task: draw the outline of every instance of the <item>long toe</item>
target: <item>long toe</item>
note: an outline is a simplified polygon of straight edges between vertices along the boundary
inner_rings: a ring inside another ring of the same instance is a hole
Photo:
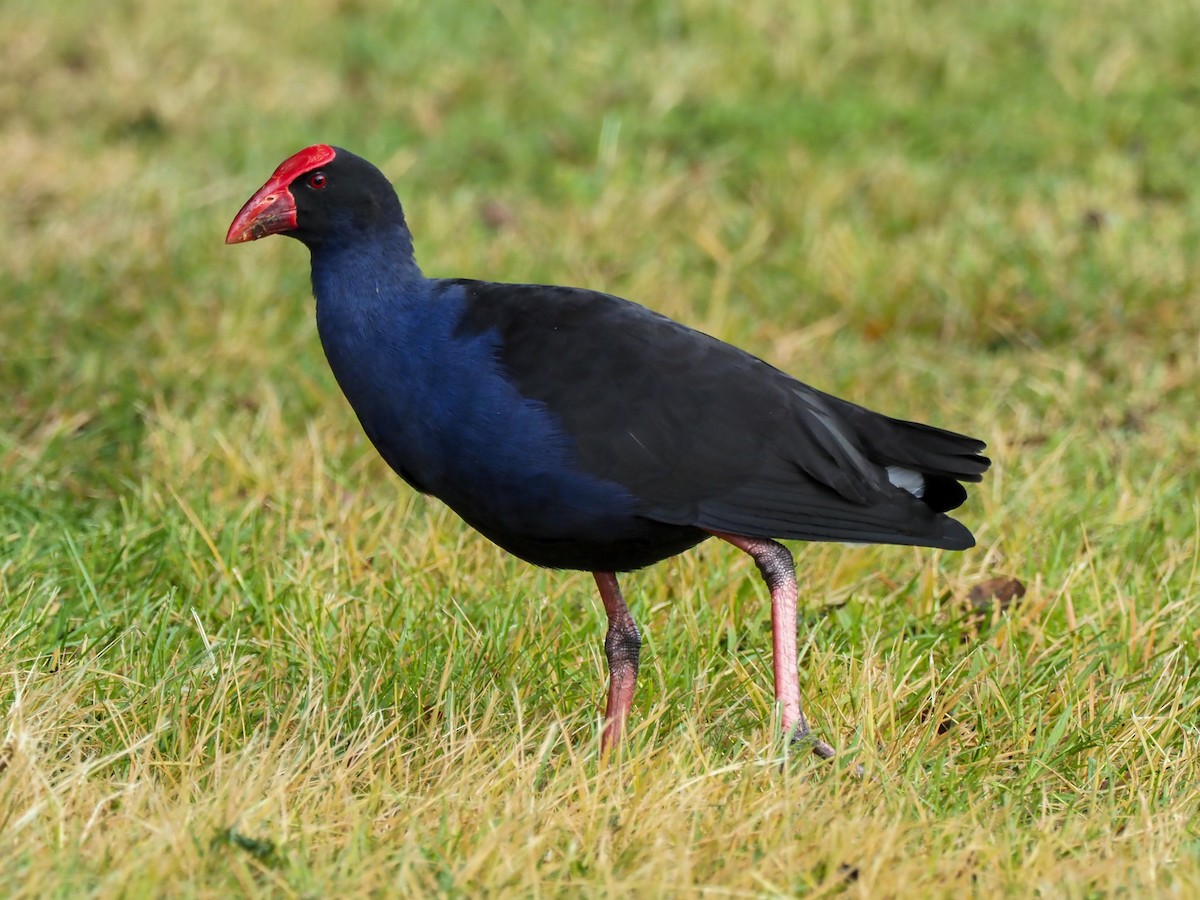
[[[826,742],[817,738],[810,729],[805,728],[804,730],[797,729],[791,737],[790,742],[791,746],[797,748],[807,747],[811,748],[812,753],[822,759],[832,759],[836,754],[832,746]]]
[[[835,756],[835,752],[831,745],[821,740],[814,740],[812,746],[812,752],[822,759],[830,759]]]

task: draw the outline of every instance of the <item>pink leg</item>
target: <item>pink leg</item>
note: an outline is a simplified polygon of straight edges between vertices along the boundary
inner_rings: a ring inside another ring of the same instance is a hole
[[[717,536],[752,556],[771,594],[774,680],[776,702],[780,705],[783,732],[794,743],[811,743],[814,754],[825,759],[831,758],[835,753],[831,746],[813,736],[801,707],[796,644],[798,591],[793,560],[789,550],[773,540],[713,532]]]
[[[640,634],[621,593],[615,574],[607,572],[593,572],[604,605],[608,620],[605,649],[610,675],[601,745],[601,754],[606,754],[619,744],[631,706],[638,671],[641,642]]]

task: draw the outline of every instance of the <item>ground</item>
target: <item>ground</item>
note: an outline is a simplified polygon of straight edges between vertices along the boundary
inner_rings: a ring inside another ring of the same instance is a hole
[[[549,3],[117,2],[83,13],[68,0],[11,0],[0,39],[0,879],[11,896],[613,896],[1180,895],[1200,893],[1200,474],[1200,192],[1200,11],[1190,2],[684,2]],[[713,543],[623,581],[647,643],[628,747],[607,766],[597,761],[604,619],[589,575],[540,571],[507,557],[392,476],[371,451],[327,370],[315,335],[304,248],[281,238],[232,249],[221,242],[232,215],[285,155],[314,142],[338,143],[375,161],[398,185],[428,274],[584,285],[627,296],[751,350],[813,384],[869,406],[986,438],[995,467],[960,512],[980,542],[968,553],[800,544],[802,686],[810,718],[839,759],[785,758],[772,721],[768,598],[748,558]]]

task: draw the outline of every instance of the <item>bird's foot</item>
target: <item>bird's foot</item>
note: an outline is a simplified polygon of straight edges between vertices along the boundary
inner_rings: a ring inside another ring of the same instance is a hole
[[[812,753],[822,759],[832,759],[835,755],[835,751],[830,744],[816,737],[809,728],[805,728],[802,730],[798,729],[793,732],[789,740],[790,745],[795,748],[809,747]]]
[[[831,745],[819,739],[810,730],[806,729],[802,732],[798,729],[789,737],[789,744],[795,748],[809,747],[812,753],[824,761],[834,758],[836,753]],[[865,771],[862,764],[856,763],[849,771],[856,778],[861,779],[865,777]]]

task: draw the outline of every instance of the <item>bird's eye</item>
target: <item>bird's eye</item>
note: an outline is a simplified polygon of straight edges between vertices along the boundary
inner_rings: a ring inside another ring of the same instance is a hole
[[[328,182],[327,177],[320,171],[309,176],[307,183],[309,187],[315,190],[319,190],[325,188]]]

